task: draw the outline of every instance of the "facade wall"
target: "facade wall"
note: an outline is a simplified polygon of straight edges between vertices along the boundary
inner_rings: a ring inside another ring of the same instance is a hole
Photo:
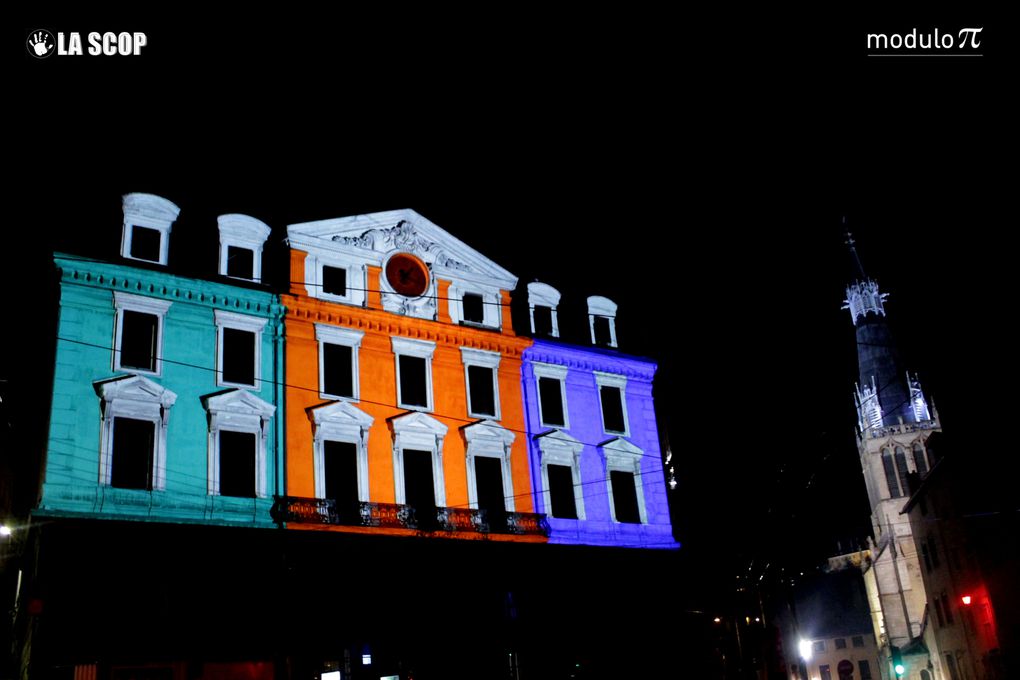
[[[281,310],[270,293],[227,284],[183,278],[152,270],[58,256],[55,261],[61,277],[57,348],[45,473],[37,513],[151,520],[269,525],[272,496],[277,490],[277,428],[274,414],[265,422],[265,492],[261,498],[236,498],[209,494],[209,411],[203,399],[232,391],[216,382],[217,328],[214,317],[217,310],[267,321],[260,335],[260,385],[246,392],[270,405],[276,404],[275,383],[279,378],[275,346],[280,326]],[[137,387],[156,386],[176,395],[172,405],[165,406],[165,478],[162,487],[150,491],[114,487],[102,478],[101,461],[104,410],[99,384],[130,378],[135,372],[115,369],[116,317],[115,291],[169,305],[162,323],[161,367],[158,374],[138,373],[145,380]]]
[[[550,542],[659,548],[677,548],[672,535],[652,392],[655,364],[649,361],[628,357],[617,352],[574,346],[547,340],[537,340],[524,354],[523,386],[528,425],[532,481],[538,511],[547,514],[550,527]],[[580,443],[578,487],[580,491],[584,519],[553,518],[544,493],[542,436],[556,438],[564,435]],[[639,505],[643,499],[644,519],[641,523],[625,523],[614,520],[607,477],[607,448],[625,448],[639,462],[635,480],[640,482]],[[549,364],[566,370],[565,385],[567,427],[552,429],[542,425],[536,367]],[[596,372],[626,377],[624,392],[628,432],[623,438],[604,430]]]

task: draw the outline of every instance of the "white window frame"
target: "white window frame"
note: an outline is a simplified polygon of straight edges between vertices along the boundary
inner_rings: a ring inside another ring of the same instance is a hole
[[[113,369],[134,373],[158,376],[162,376],[163,340],[166,315],[173,302],[149,297],[114,291],[113,295],[116,312],[114,349],[113,358]],[[149,370],[133,367],[126,367],[121,365],[123,321],[125,311],[133,311],[157,316],[157,337],[155,362],[155,370]]]
[[[640,524],[647,524],[648,520],[645,502],[643,478],[641,467],[641,461],[645,453],[634,444],[622,438],[617,438],[598,446],[605,461],[605,478],[611,517],[613,522],[619,522],[616,517],[615,502],[612,489],[611,472],[616,471],[628,472],[633,474]]]
[[[614,348],[618,346],[615,325],[615,320],[617,309],[617,304],[607,298],[600,296],[592,296],[587,298],[591,341],[593,345],[597,344],[594,326],[595,317],[598,316],[607,318],[609,322],[610,340],[609,346]]]
[[[629,423],[629,417],[626,399],[626,392],[627,378],[623,375],[594,371],[594,376],[595,380],[603,432],[609,435],[616,436],[629,436],[630,432]],[[624,424],[624,431],[607,430],[605,422],[601,389],[604,386],[620,388],[620,396],[621,408]]]
[[[464,369],[468,414],[471,417],[497,420],[501,419],[498,371],[502,357],[498,352],[494,352],[464,347],[460,347],[461,356]],[[471,366],[481,367],[491,369],[494,404],[494,414],[475,413],[471,399],[471,384],[469,370]]]
[[[403,456],[404,449],[429,451],[432,455],[434,490],[437,507],[446,507],[445,477],[443,465],[443,444],[448,427],[428,414],[419,412],[414,412],[399,416],[390,420],[394,435],[393,444],[393,456],[395,491],[395,504],[406,504],[406,490],[404,481]]]
[[[535,324],[534,311],[536,306],[543,306],[551,308],[552,337],[559,337],[558,317],[557,308],[561,298],[561,293],[550,285],[538,281],[527,284],[530,320],[531,333],[535,333]]]
[[[101,419],[101,437],[99,467],[99,483],[106,486],[111,484],[113,459],[114,419],[120,417],[153,422],[155,426],[152,479],[152,489],[163,491],[166,484],[166,441],[170,410],[178,397],[175,393],[145,377],[135,375],[94,383],[94,388],[100,399]]]
[[[169,235],[180,210],[177,206],[168,200],[152,194],[132,193],[122,197],[123,222],[121,253],[122,257],[133,260],[166,265],[168,260]],[[158,261],[134,257],[130,254],[135,226],[157,230],[160,234],[160,249]]]
[[[570,421],[568,413],[566,382],[568,371],[567,366],[534,362],[532,366],[535,379],[536,396],[538,403],[541,426],[560,429],[570,429]],[[542,406],[541,392],[538,379],[543,378],[558,379],[560,386],[560,394],[564,424],[549,424],[545,422]]]
[[[536,437],[541,455],[542,494],[545,513],[553,519],[552,511],[551,492],[548,473],[548,465],[553,464],[569,466],[571,470],[576,514],[578,520],[586,520],[583,489],[581,480],[580,457],[584,447],[583,443],[561,430],[555,429]],[[565,520],[569,518],[554,518]]]
[[[469,508],[478,510],[476,459],[480,456],[498,458],[501,462],[504,499],[504,509],[508,512],[515,512],[515,507],[511,463],[512,444],[515,438],[515,434],[498,424],[490,421],[484,421],[462,428],[467,444],[466,451],[467,485]]]
[[[366,282],[367,272],[365,263],[352,258],[348,258],[338,253],[325,254],[321,253],[309,253],[305,259],[305,272],[306,290],[309,296],[318,299],[362,307],[366,305]],[[330,293],[325,293],[323,289],[323,266],[342,268],[346,271],[346,295],[342,296]]]
[[[261,391],[261,366],[262,360],[261,351],[263,331],[269,319],[220,310],[214,310],[214,321],[217,328],[216,369],[216,386],[240,387],[257,391]],[[254,333],[254,357],[253,384],[238,383],[226,381],[223,377],[224,343],[224,331],[227,328]]]
[[[356,402],[360,400],[360,375],[359,352],[364,332],[357,330],[316,323],[315,328],[316,338],[318,345],[318,360],[319,394],[320,398],[335,400],[346,400]],[[329,344],[346,346],[351,349],[352,373],[352,396],[334,395],[325,391],[325,373],[324,344]]]
[[[219,435],[221,431],[229,431],[256,434],[255,498],[268,498],[268,463],[267,442],[270,423],[276,410],[275,406],[242,389],[236,389],[214,396],[201,398],[208,413],[207,460],[207,494],[220,496],[220,444]]]
[[[367,503],[370,499],[370,491],[368,469],[368,439],[374,418],[360,409],[346,401],[340,401],[321,406],[310,411],[309,415],[313,428],[313,465],[315,492],[317,498],[325,499],[325,442],[331,441],[355,444],[356,450],[359,500]]]
[[[271,231],[270,227],[258,219],[242,214],[225,214],[217,218],[219,233],[219,273],[224,276],[245,280],[261,281],[261,266],[263,247]],[[228,252],[230,246],[251,250],[253,255],[252,279],[228,275]]]
[[[449,287],[447,293],[449,305],[449,314],[453,323],[474,327],[495,329],[500,330],[502,319],[500,289],[472,284],[460,281],[455,281]],[[468,321],[464,319],[463,304],[463,296],[470,293],[482,296],[483,312],[483,322]]]
[[[399,337],[391,337],[392,350],[395,358],[397,403],[398,407],[402,409],[431,412],[434,407],[432,377],[432,359],[436,346],[435,342]],[[401,355],[423,358],[425,359],[426,373],[426,406],[412,405],[405,405],[402,399],[400,373],[400,359]]]

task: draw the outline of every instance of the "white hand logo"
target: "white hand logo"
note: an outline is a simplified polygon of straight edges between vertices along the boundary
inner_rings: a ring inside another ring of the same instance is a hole
[[[48,38],[41,32],[36,32],[30,39],[29,43],[37,56],[44,56],[49,51],[50,47],[46,42]]]

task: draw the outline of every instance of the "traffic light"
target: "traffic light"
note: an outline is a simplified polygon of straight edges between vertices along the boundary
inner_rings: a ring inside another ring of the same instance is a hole
[[[896,678],[899,679],[904,677],[906,669],[902,661],[902,657],[900,649],[895,646],[891,646],[891,653],[894,673]]]

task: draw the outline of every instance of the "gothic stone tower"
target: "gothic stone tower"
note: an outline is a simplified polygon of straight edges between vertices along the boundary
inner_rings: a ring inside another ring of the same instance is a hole
[[[908,654],[911,649],[924,649],[910,642],[921,636],[926,600],[917,553],[909,522],[900,513],[910,494],[911,472],[924,477],[932,465],[925,443],[932,432],[940,429],[937,412],[930,410],[917,379],[903,370],[887,324],[884,306],[886,294],[880,292],[877,283],[864,274],[852,238],[848,237],[856,278],[846,289],[845,308],[849,310],[855,327],[860,379],[855,391],[858,419],[858,449],[870,504],[875,543],[871,552],[871,563],[864,572],[879,645],[886,659],[890,658],[893,645]],[[926,665],[926,652],[924,664],[909,664],[915,669]]]

